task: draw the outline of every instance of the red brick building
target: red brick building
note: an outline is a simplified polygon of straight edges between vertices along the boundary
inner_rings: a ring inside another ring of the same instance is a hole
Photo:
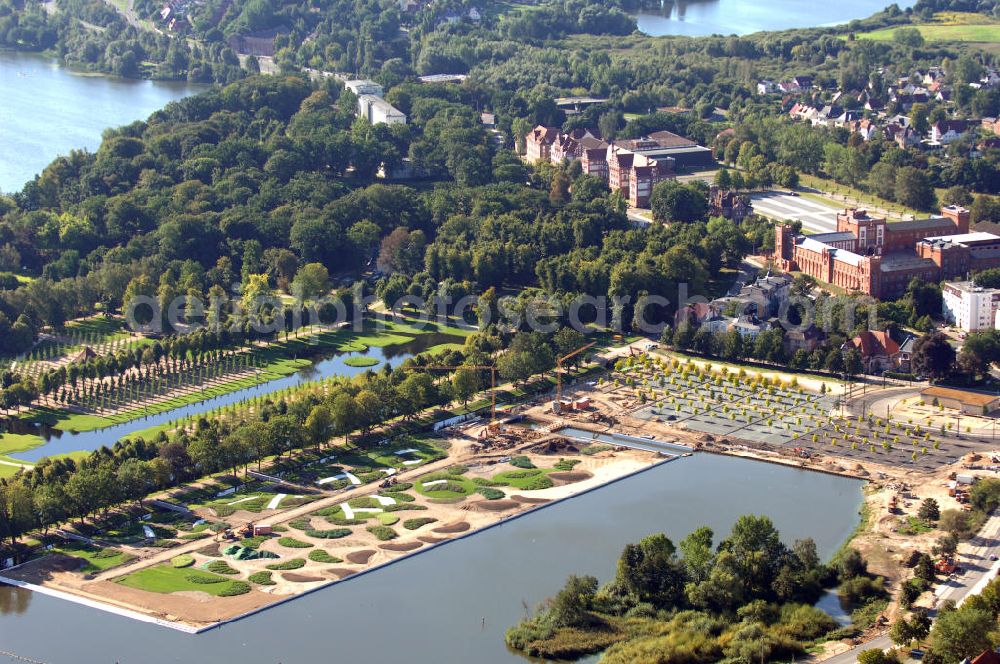
[[[970,271],[1000,266],[1000,237],[987,233],[969,233],[969,211],[956,205],[942,208],[942,217],[908,222],[885,223],[887,219],[869,216],[865,210],[849,209],[837,215],[837,232],[807,236],[796,234],[787,224],[776,227],[775,259],[779,268],[788,271],[798,270],[819,280],[848,290],[883,298],[894,298],[900,296],[914,277],[933,282],[965,276]]]

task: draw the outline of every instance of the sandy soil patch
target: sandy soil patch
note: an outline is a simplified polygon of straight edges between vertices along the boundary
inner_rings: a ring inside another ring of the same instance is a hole
[[[469,523],[465,521],[460,521],[443,525],[432,530],[432,532],[442,534],[451,534],[460,533],[468,531],[471,527]]]
[[[421,547],[423,544],[417,541],[411,541],[409,542],[392,542],[380,545],[379,548],[387,551],[402,552],[406,552],[415,550]]]
[[[430,544],[434,544],[447,541],[451,538],[445,537],[421,536],[417,538],[417,539],[425,543]]]
[[[355,570],[344,568],[331,568],[324,571],[325,573],[338,579],[342,579],[356,573]]]
[[[527,496],[519,495],[512,495],[510,499],[524,505],[537,505],[551,502],[550,499]]]
[[[324,581],[324,578],[316,576],[312,576],[290,572],[282,574],[282,578],[287,581],[295,583],[307,583]]]
[[[517,509],[522,504],[517,501],[506,499],[499,499],[497,500],[486,500],[476,501],[467,506],[467,509],[474,510],[478,510],[490,512],[499,512]],[[434,532],[440,532],[436,528]]]
[[[348,562],[356,564],[367,564],[372,557],[376,554],[376,550],[364,549],[363,550],[355,551],[346,554],[345,558]]]
[[[577,471],[560,471],[547,474],[549,478],[556,482],[565,483],[571,483],[584,481],[593,477],[592,473],[588,471]]]

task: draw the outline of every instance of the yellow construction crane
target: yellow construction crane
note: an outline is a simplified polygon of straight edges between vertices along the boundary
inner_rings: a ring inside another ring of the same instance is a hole
[[[414,365],[406,368],[410,370],[455,370],[463,368],[479,370],[489,370],[491,377],[491,386],[490,390],[491,400],[491,418],[489,428],[491,431],[497,426],[496,407],[496,367],[492,365],[432,365],[418,366]]]
[[[592,342],[556,359],[557,390],[555,403],[559,405],[557,406],[561,411],[562,393],[562,374],[563,362],[574,357],[579,354],[595,346],[597,342]]]

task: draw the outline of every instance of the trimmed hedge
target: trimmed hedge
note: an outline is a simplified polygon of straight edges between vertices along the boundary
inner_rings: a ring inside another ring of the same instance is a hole
[[[249,593],[252,587],[247,583],[243,581],[231,581],[229,586],[218,594],[223,597],[234,596]]]
[[[192,575],[187,575],[186,580],[192,583],[206,585],[226,582],[227,579],[216,577],[210,577],[199,575]]]
[[[289,548],[309,548],[313,546],[313,544],[296,539],[292,537],[285,536],[278,539],[278,545]],[[306,534],[309,534],[308,530]]]
[[[554,466],[555,469],[561,471],[571,471],[576,465],[580,463],[580,460],[576,459],[560,459]]]
[[[392,491],[394,492],[384,492],[380,494],[386,497],[392,498],[399,502],[412,502],[416,499],[412,495],[405,493],[398,492]]]
[[[437,522],[437,518],[427,517],[420,517],[406,520],[402,523],[403,527],[409,530],[415,530],[420,528],[425,525],[432,523]]]
[[[371,533],[379,540],[382,541],[388,541],[396,538],[398,535],[393,528],[386,526],[379,525],[375,526],[370,526],[366,529]]]
[[[502,491],[494,488],[486,487],[481,487],[477,489],[478,493],[488,500],[497,500],[505,497],[505,493]]]
[[[205,566],[205,569],[216,574],[232,575],[239,574],[238,570],[234,569],[224,560],[213,560]]]
[[[342,559],[331,555],[326,550],[320,549],[311,550],[308,555],[309,560],[320,563],[330,563],[330,564],[343,562]]]
[[[195,560],[191,555],[187,554],[181,554],[171,559],[171,565],[175,568],[182,568],[189,567],[194,564]]]
[[[269,571],[260,571],[252,574],[248,577],[248,580],[259,585],[276,585],[276,582],[272,580],[272,573]]]
[[[306,561],[301,558],[294,558],[282,562],[266,565],[267,570],[283,571],[299,569],[305,565]]]
[[[312,529],[304,531],[306,535],[312,537],[320,539],[339,539],[351,534],[351,529],[347,528],[335,528],[337,529],[321,530]],[[311,544],[306,544],[306,546],[314,546]],[[302,549],[306,547],[298,547]]]
[[[423,505],[412,503],[401,503],[403,504],[390,505],[385,507],[384,512],[410,511],[419,511],[428,509]]]
[[[515,456],[510,460],[510,464],[516,467],[524,469],[532,469],[536,467],[527,456]]]
[[[241,545],[247,548],[254,549],[258,549],[261,544],[269,538],[268,536],[264,535],[257,535],[249,538],[245,538],[241,541]]]

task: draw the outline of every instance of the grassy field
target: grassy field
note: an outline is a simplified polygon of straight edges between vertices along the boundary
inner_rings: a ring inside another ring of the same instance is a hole
[[[1000,43],[1000,22],[994,21],[982,14],[955,12],[942,12],[937,14],[932,22],[907,26],[898,26],[857,34],[857,39],[869,39],[877,41],[893,41],[895,32],[902,27],[916,27],[927,42],[944,41],[951,41],[985,43]]]
[[[915,26],[927,42],[952,41],[986,43],[1000,43],[1000,24],[956,25],[923,24]],[[878,41],[893,41],[894,33],[900,28],[887,28],[857,35],[857,39],[868,39]]]
[[[814,189],[837,196],[847,196],[859,204],[887,210],[890,214],[890,222],[894,217],[900,218],[904,215],[912,215],[916,218],[927,217],[928,213],[919,211],[902,205],[898,203],[886,200],[855,188],[840,184],[828,179],[806,174],[800,174],[800,186]],[[803,191],[801,195],[815,201],[840,209],[847,205],[854,204],[850,201],[839,202],[818,194]]]
[[[169,564],[146,568],[115,580],[116,582],[126,586],[150,592],[165,593],[184,591],[201,591],[217,596],[223,595],[233,585],[232,581],[223,576],[190,568],[175,568]],[[200,583],[191,581],[190,578],[197,578],[207,582]]]

